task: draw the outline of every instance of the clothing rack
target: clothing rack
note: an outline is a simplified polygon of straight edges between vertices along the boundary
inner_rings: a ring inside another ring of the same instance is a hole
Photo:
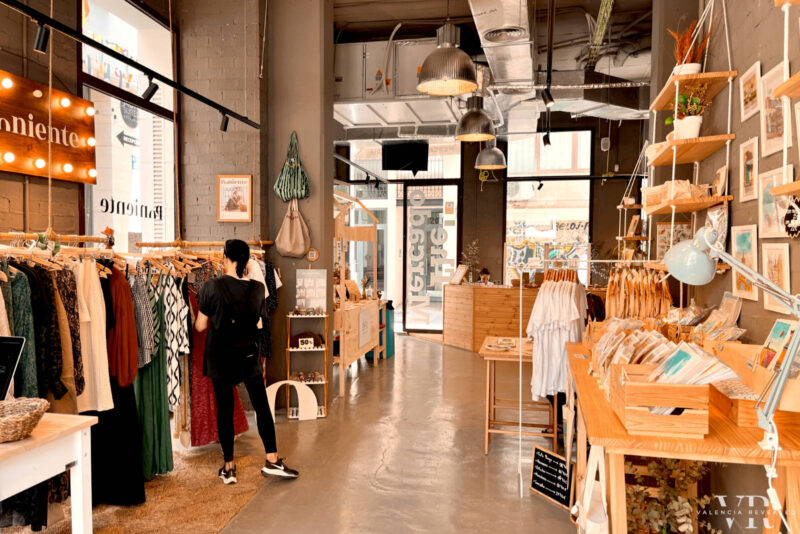
[[[183,248],[181,249],[196,247],[222,247],[225,245],[225,241],[188,241],[180,239],[168,242],[137,242],[134,244],[138,247],[155,248]],[[273,244],[273,241],[257,239],[257,240],[244,241],[251,246],[269,246]]]
[[[77,235],[69,234],[56,234],[51,228],[41,233],[9,232],[0,232],[0,240],[6,241],[29,240],[27,239],[38,240],[43,235],[49,241],[54,241],[60,243],[100,243],[109,246],[110,240],[110,236],[106,237]]]

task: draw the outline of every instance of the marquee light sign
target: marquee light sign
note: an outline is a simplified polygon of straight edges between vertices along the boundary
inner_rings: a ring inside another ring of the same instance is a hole
[[[0,70],[0,170],[43,177],[48,177],[48,137],[50,142],[51,166],[52,178],[62,180],[92,184],[96,184],[95,136],[94,118],[95,110],[91,102],[56,89],[52,90],[52,115],[50,128],[48,130],[48,87],[28,79]]]

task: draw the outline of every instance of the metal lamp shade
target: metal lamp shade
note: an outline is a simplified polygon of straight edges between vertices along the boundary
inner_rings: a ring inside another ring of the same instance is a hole
[[[476,169],[485,170],[494,170],[505,169],[507,166],[505,157],[502,151],[491,143],[490,145],[481,150],[476,158],[475,167]]]
[[[420,70],[417,90],[423,93],[439,96],[451,96],[465,94],[476,90],[478,86],[475,66],[469,56],[464,52],[448,43],[444,43],[427,56]]]
[[[496,137],[494,124],[486,112],[481,109],[472,109],[464,114],[458,122],[456,133],[456,138],[461,141],[472,142],[478,142],[490,140]]]

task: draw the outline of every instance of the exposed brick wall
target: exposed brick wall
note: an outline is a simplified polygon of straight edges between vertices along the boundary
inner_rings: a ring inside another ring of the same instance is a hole
[[[185,85],[239,113],[258,121],[260,114],[259,96],[260,92],[259,67],[260,49],[259,24],[262,14],[260,0],[244,0],[240,2],[220,2],[216,0],[195,0],[178,6],[177,14],[181,35],[181,78]],[[248,239],[253,235],[253,223],[220,223],[216,221],[216,182],[218,174],[253,174],[255,235],[269,238],[260,226],[266,223],[266,215],[262,212],[260,158],[260,131],[231,119],[226,134],[219,130],[221,116],[219,112],[189,98],[182,98],[181,166],[182,174],[182,237],[191,240],[212,240],[236,237]]]

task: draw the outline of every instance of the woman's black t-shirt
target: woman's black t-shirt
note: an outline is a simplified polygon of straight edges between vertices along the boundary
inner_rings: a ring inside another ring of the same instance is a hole
[[[253,376],[260,376],[262,372],[260,356],[253,358],[253,364],[244,369],[235,368],[236,362],[230,352],[232,340],[224,338],[221,328],[226,317],[230,315],[232,307],[229,299],[233,299],[241,315],[245,316],[249,326],[256,329],[259,319],[266,320],[266,303],[264,285],[259,281],[235,278],[228,275],[223,275],[207,281],[201,286],[198,298],[199,310],[209,318],[209,325],[205,346],[203,374],[210,378],[222,378],[240,380]]]

